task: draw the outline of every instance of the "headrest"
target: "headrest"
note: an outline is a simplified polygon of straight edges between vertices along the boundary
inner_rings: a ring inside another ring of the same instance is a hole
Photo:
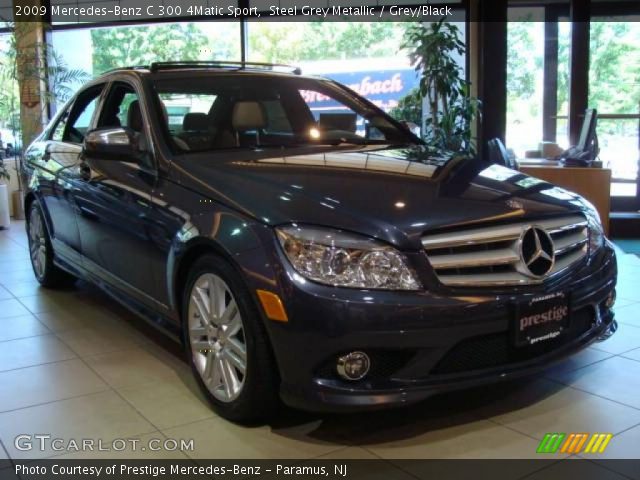
[[[127,116],[127,126],[137,132],[142,132],[143,128],[143,121],[140,106],[139,100],[134,100],[129,106]]]
[[[235,130],[239,131],[259,129],[265,128],[267,124],[265,112],[261,103],[254,101],[237,101],[234,106],[232,116],[232,125]]]
[[[208,118],[207,114],[203,113],[192,112],[185,115],[183,119],[183,131],[206,131],[208,128]]]

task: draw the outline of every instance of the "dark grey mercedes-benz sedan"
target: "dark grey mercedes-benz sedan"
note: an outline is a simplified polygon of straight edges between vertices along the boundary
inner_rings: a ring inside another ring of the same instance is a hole
[[[404,126],[349,89],[330,80],[282,72],[278,65],[207,63],[161,63],[112,71],[84,86],[28,149],[21,174],[28,189],[24,202],[34,274],[43,285],[53,287],[80,278],[88,280],[184,344],[189,363],[204,392],[220,415],[241,422],[267,417],[281,401],[307,410],[349,410],[404,405],[443,390],[457,389],[531,373],[614,332],[616,261],[594,208],[582,197],[516,171],[470,159],[437,160],[429,156],[423,143]]]

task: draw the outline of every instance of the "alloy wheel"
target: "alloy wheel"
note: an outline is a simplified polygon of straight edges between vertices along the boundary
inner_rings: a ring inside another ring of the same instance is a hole
[[[189,339],[194,364],[206,387],[217,400],[228,403],[236,399],[241,393],[245,382],[247,366],[247,355],[243,321],[236,301],[227,283],[216,274],[206,273],[197,278],[190,292],[188,314]]]
[[[40,279],[44,277],[46,266],[46,240],[43,221],[41,216],[37,208],[33,208],[31,212],[29,220],[29,247],[31,260],[35,274]]]

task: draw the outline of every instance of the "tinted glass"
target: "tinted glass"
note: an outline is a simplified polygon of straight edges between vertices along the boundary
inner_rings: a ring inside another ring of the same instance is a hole
[[[159,75],[153,83],[163,109],[165,124],[175,147],[185,151],[200,151],[230,148],[289,147],[309,145],[370,144],[411,144],[419,141],[369,102],[329,81],[304,78],[276,77],[257,75],[198,75],[186,82],[184,76],[175,78]]]

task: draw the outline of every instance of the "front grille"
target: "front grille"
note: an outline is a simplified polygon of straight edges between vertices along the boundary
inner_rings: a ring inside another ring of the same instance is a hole
[[[431,264],[440,281],[445,285],[459,287],[527,285],[542,283],[545,279],[559,274],[583,258],[588,253],[588,223],[582,215],[573,215],[564,217],[481,228],[477,228],[423,236],[422,243]],[[555,262],[550,272],[543,278],[538,278],[529,274],[520,254],[520,244],[523,233],[532,226],[547,231],[553,242],[555,253]]]
[[[566,334],[555,339],[530,346],[517,348],[513,345],[510,332],[505,332],[475,337],[462,341],[450,350],[431,371],[432,374],[452,374],[499,367],[519,362],[530,360],[558,349],[579,337],[590,329],[595,318],[592,306],[587,306],[572,314],[570,330]]]

